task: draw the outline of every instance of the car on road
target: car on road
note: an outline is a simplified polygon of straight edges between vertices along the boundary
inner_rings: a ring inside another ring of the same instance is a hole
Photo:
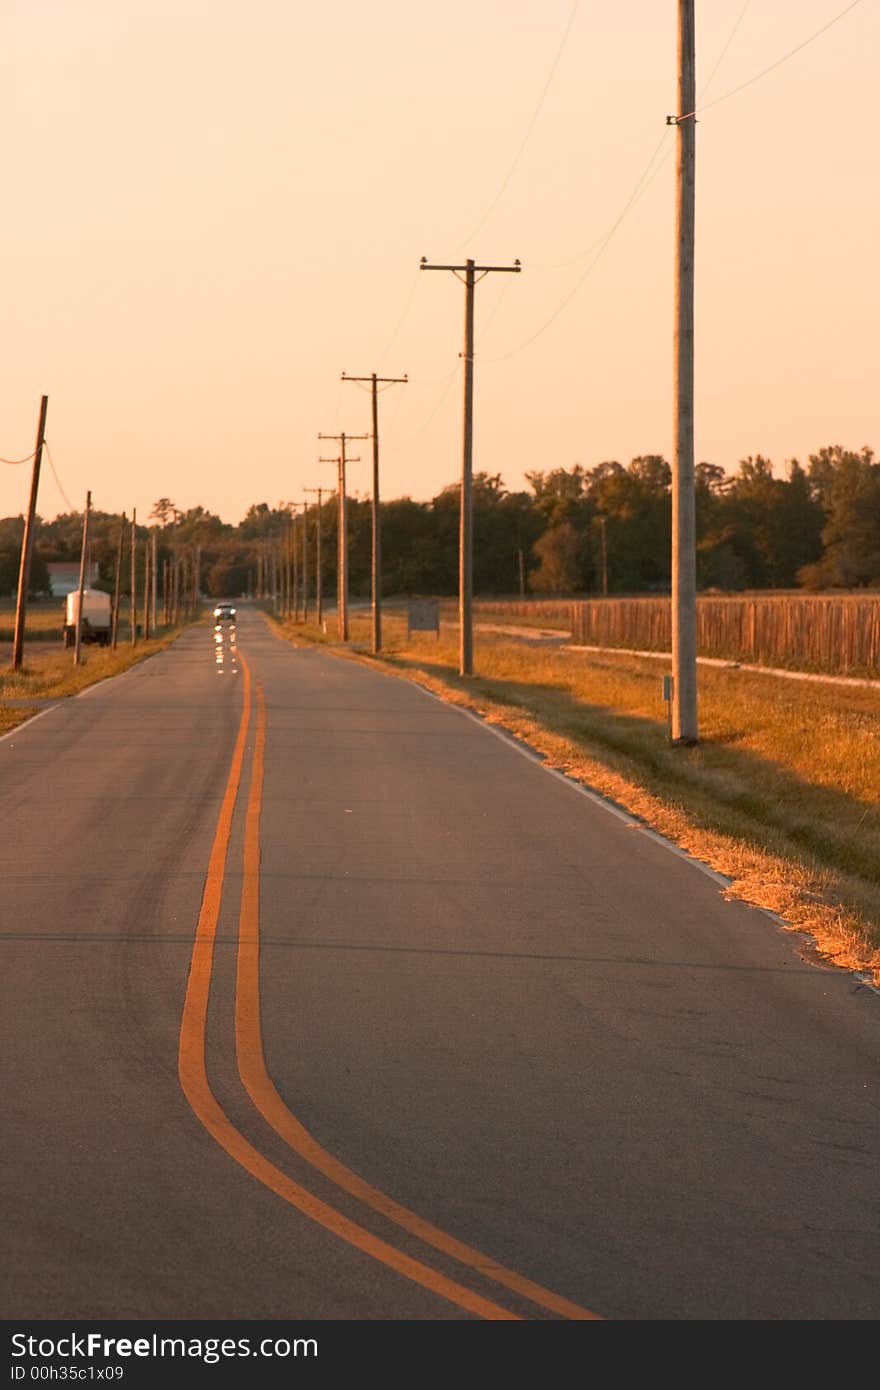
[[[220,603],[213,609],[213,614],[215,625],[219,624],[225,621],[235,622],[236,618],[236,609],[231,603]]]

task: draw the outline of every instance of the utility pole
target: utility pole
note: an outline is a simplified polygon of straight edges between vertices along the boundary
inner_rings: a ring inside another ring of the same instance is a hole
[[[43,395],[41,401],[32,473],[28,512],[25,522],[22,542],[13,647],[12,670],[20,670],[22,663],[27,601],[29,586],[36,508],[42,451],[44,442],[48,397]]]
[[[672,744],[687,745],[698,743],[696,643],[696,555],[694,453],[694,295],[696,83],[695,76],[695,0],[678,0],[678,44],[679,90],[678,116],[666,118],[677,130],[676,217],[676,276],[674,332],[674,464],[672,476],[672,646],[673,680],[671,715]]]
[[[136,555],[137,544],[136,537],[136,509],[133,508],[131,528],[131,561],[130,565],[131,577],[131,644],[134,648],[137,643],[137,588]]]
[[[152,531],[151,538],[152,566],[151,564],[152,592],[152,603],[153,623],[154,631],[158,627],[157,608],[157,601],[158,597],[157,588],[157,534],[155,526]]]
[[[87,492],[83,524],[82,544],[79,574],[77,616],[75,631],[74,660],[74,665],[80,665],[81,649],[82,618],[89,534],[89,526],[91,502],[91,491]]]
[[[603,596],[607,596],[608,590],[607,551],[606,518],[603,514],[600,518],[601,558],[602,591]]]
[[[371,516],[372,522],[371,604],[372,614],[372,650],[375,655],[381,648],[381,530],[379,492],[379,445],[377,396],[379,384],[389,385],[406,383],[408,379],[406,375],[402,378],[382,378],[373,373],[368,377],[349,377],[343,371],[341,380],[371,383],[372,409],[373,479]]]
[[[323,488],[303,490],[308,493],[313,493],[317,495],[316,528],[316,621],[320,629],[323,616],[322,609],[322,565],[321,542],[322,502]]]
[[[335,459],[321,458],[320,462],[336,462],[338,467],[338,516],[337,609],[339,637],[343,641],[347,641],[349,636],[348,617],[348,561],[346,478],[346,465],[348,461],[358,462],[360,457],[348,460],[346,456],[346,441],[352,439],[368,439],[368,435],[347,435],[343,432],[339,435],[318,435],[318,439],[337,439],[340,443],[340,455]]]
[[[144,555],[144,639],[149,640],[151,633],[150,604],[151,590],[150,565],[150,539],[149,535],[145,538]]]
[[[466,288],[464,346],[463,356],[465,365],[464,385],[463,461],[460,506],[459,587],[460,655],[459,674],[473,675],[473,510],[472,477],[474,318],[474,289],[478,279],[493,271],[519,273],[522,268],[518,259],[512,266],[477,266],[472,258],[463,265],[429,265],[423,256],[419,269],[452,271],[464,283]]]
[[[300,585],[298,551],[296,524],[296,504],[291,504],[291,518],[289,539],[291,560],[291,602],[292,616],[295,623],[299,621],[299,603]]]
[[[308,503],[304,501],[302,505],[303,509],[302,516],[302,588],[303,610],[303,623],[308,622]]]
[[[121,518],[117,551],[117,561],[115,577],[112,625],[112,649],[117,650],[119,608],[121,588],[121,574],[126,526],[126,515],[123,511]]]

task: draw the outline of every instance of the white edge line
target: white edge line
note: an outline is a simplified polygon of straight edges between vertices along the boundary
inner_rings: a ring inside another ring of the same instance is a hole
[[[540,755],[530,749],[508,731],[492,724],[475,712],[454,702],[446,700],[418,682],[410,681],[413,686],[431,699],[466,716],[483,729],[495,736],[538,768],[560,780],[571,789],[656,843],[702,873],[724,889],[730,887],[734,881],[714,869],[583,783],[544,763]],[[790,934],[799,936],[817,948],[815,938],[802,928],[795,926],[774,911],[739,898],[745,906],[761,913]],[[869,975],[859,971],[843,969],[862,986],[879,995],[880,991]],[[821,959],[820,968],[828,970],[841,970],[839,966]]]
[[[407,684],[444,707],[464,715],[482,729],[492,734],[543,772],[551,775],[575,792],[624,823],[629,828],[637,831],[703,874],[722,888],[729,888],[734,880],[720,873],[582,782],[546,764],[540,754],[526,745],[508,730],[492,724],[484,717],[463,705],[443,698],[418,681],[367,663],[357,663],[389,679],[404,679]],[[818,950],[818,944],[810,933],[794,925],[775,912],[745,899],[736,899],[749,908],[762,914],[791,935],[799,936]],[[873,993],[880,995],[880,990],[866,973],[837,966],[820,958],[818,968],[843,971]],[[330,648],[312,648],[344,660],[349,659]]]
[[[56,703],[47,706],[33,714],[29,715],[13,728],[0,736],[0,743],[12,738],[34,723],[40,718],[59,707]]]
[[[104,684],[120,679],[134,671],[141,662],[135,662],[121,671],[101,677],[72,695],[60,697],[56,703],[48,705],[34,714],[28,716],[13,728],[0,736],[0,743],[22,732],[40,718],[63,706],[70,700],[85,697]],[[170,648],[161,648],[156,651],[148,654],[143,660],[148,660]]]

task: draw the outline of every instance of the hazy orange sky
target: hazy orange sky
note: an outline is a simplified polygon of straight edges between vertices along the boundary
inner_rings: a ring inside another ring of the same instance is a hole
[[[419,260],[523,265],[521,275],[490,275],[477,287],[474,465],[519,489],[527,471],[672,451],[672,341],[675,131],[665,121],[677,106],[677,0],[476,0],[301,3],[297,0],[3,0],[0,16],[0,119],[3,129],[3,344],[0,455],[14,460],[32,452],[41,394],[49,396],[47,438],[58,481],[44,456],[38,509],[45,518],[84,504],[146,517],[160,495],[237,523],[252,502],[302,501],[304,488],[335,487],[334,447],[316,436],[370,430],[370,395],[340,374],[410,377],[380,396],[381,495],[427,499],[460,476],[463,286],[449,273],[419,272]],[[863,0],[794,57],[751,81],[846,9],[846,0],[697,0],[697,90],[696,455],[732,472],[747,454],[769,455],[777,470],[827,444],[878,447],[880,0]],[[31,468],[0,466],[0,517],[26,510]],[[350,446],[349,492],[371,489],[370,442]]]

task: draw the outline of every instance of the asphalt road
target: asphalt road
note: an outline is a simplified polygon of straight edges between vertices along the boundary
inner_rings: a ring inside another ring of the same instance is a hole
[[[245,608],[234,634],[200,627],[128,673],[47,711],[0,741],[3,1210],[0,1315],[6,1319],[353,1319],[868,1320],[880,1315],[880,1069],[880,997],[855,976],[812,963],[799,939],[761,912],[727,900],[715,878],[545,768],[511,741],[405,682],[321,651],[293,649]]]

